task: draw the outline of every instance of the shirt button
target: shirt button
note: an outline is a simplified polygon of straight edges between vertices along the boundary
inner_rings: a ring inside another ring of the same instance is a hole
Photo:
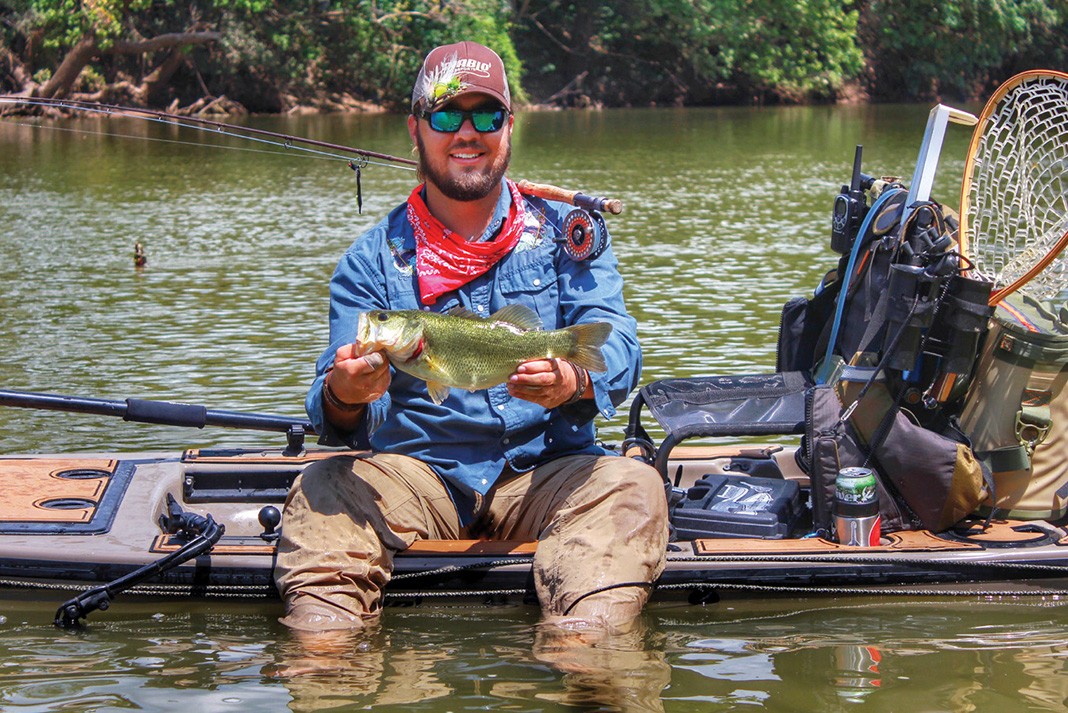
[[[510,443],[510,439],[507,437],[506,437],[501,441],[506,445]]]
[[[481,482],[483,486],[484,485],[488,484],[488,480],[483,478]]]
[[[504,410],[505,408],[505,404],[501,403],[503,404],[500,404],[496,407],[500,410]]]
[[[534,279],[533,283],[535,287],[536,286],[540,286],[541,282],[540,279]]]

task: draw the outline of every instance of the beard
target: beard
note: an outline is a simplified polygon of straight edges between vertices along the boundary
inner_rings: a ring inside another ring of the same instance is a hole
[[[451,176],[439,166],[433,164],[428,159],[421,133],[417,132],[416,137],[419,164],[418,173],[420,178],[434,184],[442,194],[453,200],[464,202],[479,200],[486,197],[498,186],[510,163],[511,149],[510,136],[503,137],[497,156],[489,168],[484,170],[478,169],[466,171],[456,176]]]

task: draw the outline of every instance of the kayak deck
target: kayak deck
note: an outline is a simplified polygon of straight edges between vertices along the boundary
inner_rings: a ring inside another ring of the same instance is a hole
[[[68,590],[106,583],[180,549],[186,541],[181,535],[168,534],[161,525],[170,495],[183,510],[213,517],[226,530],[210,553],[163,573],[129,593],[154,595],[185,594],[231,597],[275,597],[272,570],[277,536],[267,509],[281,509],[292,481],[309,462],[340,454],[326,449],[289,457],[280,450],[191,450],[181,454],[152,454],[0,457],[0,485],[6,494],[0,506],[0,585],[9,588]],[[925,531],[892,533],[878,548],[854,548],[816,537],[778,539],[719,537],[671,542],[656,597],[705,601],[738,592],[746,596],[892,591],[920,585],[926,593],[1068,593],[1068,531],[1054,523],[997,521],[984,530],[978,526],[937,534]],[[460,541],[421,541],[397,556],[389,596],[402,599],[529,596],[534,542]],[[760,446],[678,448],[672,463],[683,485],[704,473],[729,471]],[[775,452],[786,478],[805,479],[791,469],[792,453]]]

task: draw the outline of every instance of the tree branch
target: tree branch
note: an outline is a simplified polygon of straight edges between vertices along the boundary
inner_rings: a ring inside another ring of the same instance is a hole
[[[173,47],[165,60],[146,76],[142,80],[138,90],[140,96],[149,99],[166,85],[177,70],[186,61],[186,55],[177,47]]]
[[[385,21],[398,18],[417,17],[423,18],[435,22],[441,23],[445,22],[440,16],[436,16],[432,14],[415,11],[397,11],[399,12],[388,13],[372,20],[377,24],[384,24]]]
[[[98,49],[95,37],[87,36],[78,42],[66,55],[55,72],[38,90],[38,95],[47,98],[61,98],[67,96],[80,73],[96,54]]]
[[[575,51],[572,48],[561,41],[554,35],[540,22],[531,14],[527,19],[553,43],[569,55]],[[567,32],[563,31],[565,39],[571,39]]]
[[[222,32],[198,32],[169,33],[160,35],[142,41],[116,40],[105,52],[117,54],[139,54],[186,45],[201,44],[222,40]]]

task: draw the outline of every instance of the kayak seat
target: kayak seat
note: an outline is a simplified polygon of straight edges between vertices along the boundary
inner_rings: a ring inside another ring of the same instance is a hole
[[[783,435],[799,435],[805,432],[805,392],[814,384],[808,372],[794,371],[769,374],[709,376],[658,380],[642,387],[632,403],[625,433],[624,453],[638,447],[641,457],[652,464],[668,483],[667,465],[670,452],[682,441],[693,438]],[[659,446],[654,444],[641,422],[642,411],[646,408],[666,434]]]

